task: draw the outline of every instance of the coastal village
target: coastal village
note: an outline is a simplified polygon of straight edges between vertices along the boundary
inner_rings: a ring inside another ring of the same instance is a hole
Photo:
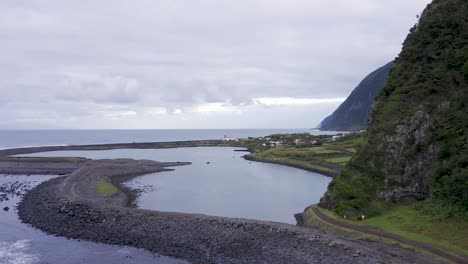
[[[225,135],[223,140],[227,145],[247,148],[251,153],[244,156],[245,160],[258,161],[283,164],[331,176],[337,175],[348,162],[357,149],[366,133],[365,131],[351,133],[346,132],[324,135],[313,135],[309,133],[276,134],[260,137],[237,138]]]
[[[322,145],[324,143],[329,143],[337,140],[344,137],[347,133],[338,133],[334,135],[312,135],[309,133],[279,134],[275,134],[263,137],[257,137],[241,138],[241,139],[225,135],[222,141],[231,142],[248,142],[261,143],[262,147],[270,148],[279,147],[289,147],[293,146],[300,147],[310,147]]]

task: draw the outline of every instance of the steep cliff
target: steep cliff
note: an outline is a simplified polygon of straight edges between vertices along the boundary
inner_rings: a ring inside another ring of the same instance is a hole
[[[468,73],[468,0],[434,0],[424,11],[418,24],[413,27],[404,43],[402,52],[396,60],[386,84],[377,96],[368,129],[367,140],[342,173],[332,181],[320,203],[322,207],[333,209],[341,213],[355,214],[359,212],[364,212],[371,215],[377,213],[380,202],[397,202],[431,198],[459,210],[468,211]]]
[[[319,126],[320,130],[327,131],[359,131],[367,128],[368,123],[371,110],[375,97],[384,85],[387,79],[390,70],[394,63],[390,62],[374,71],[364,78],[343,103],[329,116],[322,121]]]

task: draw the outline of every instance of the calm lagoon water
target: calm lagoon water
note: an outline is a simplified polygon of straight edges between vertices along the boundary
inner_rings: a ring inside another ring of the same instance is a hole
[[[132,187],[147,189],[139,198],[137,205],[141,208],[164,211],[192,213],[273,221],[295,224],[294,214],[301,212],[310,204],[317,203],[325,191],[331,178],[315,173],[279,165],[247,161],[241,157],[246,152],[235,152],[235,148],[225,147],[199,147],[191,148],[144,150],[127,149],[96,151],[61,151],[30,154],[29,156],[76,156],[96,159],[109,158],[123,158],[146,159],[161,161],[192,161],[192,165],[177,167],[173,171],[151,174],[138,177],[126,183]]]

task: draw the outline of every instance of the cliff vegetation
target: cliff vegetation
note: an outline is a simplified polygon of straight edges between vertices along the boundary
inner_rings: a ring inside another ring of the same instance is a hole
[[[402,51],[396,59],[386,84],[377,96],[368,129],[368,136],[341,174],[333,179],[320,203],[322,207],[333,210],[340,214],[357,215],[362,213],[371,216],[381,213],[390,204],[398,204],[409,201],[424,201],[422,211],[437,218],[445,218],[455,216],[468,217],[468,147],[467,143],[468,131],[468,0],[434,0],[424,11],[418,23],[411,30],[403,45]]]

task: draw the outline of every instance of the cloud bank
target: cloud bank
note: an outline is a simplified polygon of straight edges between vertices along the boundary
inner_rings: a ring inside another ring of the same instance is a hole
[[[0,128],[201,128],[312,127],[337,107],[366,74],[397,56],[407,32],[429,0],[404,1],[342,0],[319,1],[307,0],[277,1],[255,0],[249,1],[215,0],[186,1],[174,0],[147,0],[133,1],[113,0],[91,1],[43,1],[5,0],[0,3],[0,73]]]

